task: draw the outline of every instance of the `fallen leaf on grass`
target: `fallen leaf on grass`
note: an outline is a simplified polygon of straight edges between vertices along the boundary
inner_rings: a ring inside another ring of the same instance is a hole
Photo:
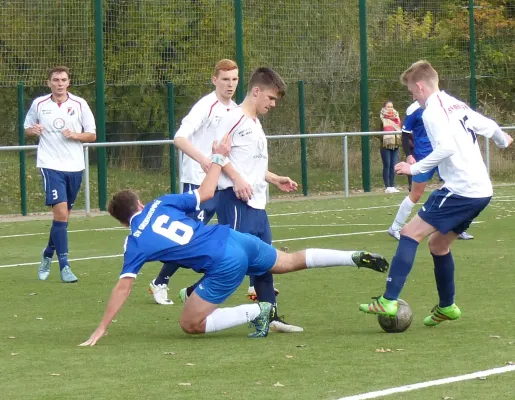
[[[43,318],[41,317],[36,317],[36,320],[43,320]]]
[[[62,374],[56,373],[51,373],[50,376],[59,376]]]
[[[187,363],[184,365],[189,366],[193,366],[196,364],[192,363]]]
[[[292,355],[286,355],[285,357],[289,359],[291,359],[295,357]]]
[[[504,363],[507,365],[515,365],[515,363],[511,361],[509,361]]]
[[[278,382],[273,385],[275,387],[284,387],[284,385]]]
[[[8,336],[8,339],[14,339],[17,337],[13,336]]]
[[[403,351],[406,349],[396,349],[396,351]]]
[[[14,318],[17,318],[17,315],[14,315]]]
[[[376,349],[375,351],[376,353],[380,353],[393,352],[392,350],[387,348],[388,349],[381,348],[380,349]]]
[[[31,292],[33,293],[29,293],[29,296],[33,296],[38,294],[35,292]]]
[[[454,400],[454,398],[449,396],[445,396],[445,397],[440,398],[443,400]]]
[[[300,344],[302,345],[296,345],[296,347],[301,348],[308,346],[304,344]]]
[[[167,355],[174,355],[177,353],[173,352],[165,352],[162,354]]]
[[[254,382],[258,385],[261,385],[263,383],[259,382]]]
[[[484,376],[481,377],[478,377],[479,380],[485,380],[488,378]]]
[[[502,337],[498,335],[490,335],[489,338],[501,339],[500,338]]]
[[[11,356],[15,356],[19,354],[20,353],[11,353]]]
[[[180,386],[191,386],[191,383],[186,382],[182,382],[177,384]]]

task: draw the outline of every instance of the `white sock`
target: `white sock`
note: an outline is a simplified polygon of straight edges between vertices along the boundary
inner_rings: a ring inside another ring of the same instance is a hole
[[[398,212],[392,225],[392,230],[399,230],[403,227],[410,215],[415,205],[408,196],[403,200],[400,206]]]
[[[315,268],[337,266],[356,266],[352,259],[352,254],[357,251],[342,251],[327,249],[306,249],[306,264],[308,268]]]
[[[259,304],[249,304],[228,308],[219,308],[212,312],[206,319],[206,326],[205,333],[213,332],[222,330],[243,324],[248,323],[256,318],[260,313],[260,309]]]

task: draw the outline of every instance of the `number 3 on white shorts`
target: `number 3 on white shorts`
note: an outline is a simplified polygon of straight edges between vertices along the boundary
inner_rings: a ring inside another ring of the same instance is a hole
[[[192,227],[185,224],[179,221],[173,221],[167,229],[163,226],[168,222],[170,217],[166,215],[159,215],[156,219],[152,226],[152,230],[156,233],[163,236],[176,243],[180,245],[184,245],[188,243],[191,239],[194,232]],[[178,231],[183,231],[182,236],[177,233]]]

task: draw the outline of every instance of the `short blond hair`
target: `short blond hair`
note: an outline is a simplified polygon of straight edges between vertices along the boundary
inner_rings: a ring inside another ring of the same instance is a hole
[[[47,74],[48,80],[51,80],[53,74],[56,73],[66,73],[68,77],[69,80],[70,78],[70,71],[68,67],[64,66],[57,66],[50,69],[48,69]]]
[[[216,77],[218,77],[220,71],[229,71],[233,70],[238,69],[237,63],[232,60],[228,59],[223,59],[219,61],[218,61],[216,65],[215,64],[214,75]]]
[[[400,80],[402,84],[406,86],[411,83],[415,83],[421,81],[431,84],[438,84],[439,79],[438,74],[427,60],[421,60],[414,63],[401,75]]]

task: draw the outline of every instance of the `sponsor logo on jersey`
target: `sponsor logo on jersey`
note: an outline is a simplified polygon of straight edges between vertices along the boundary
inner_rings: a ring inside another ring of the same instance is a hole
[[[64,128],[65,124],[65,123],[64,119],[60,118],[56,118],[53,122],[53,127],[56,129],[60,129]]]

